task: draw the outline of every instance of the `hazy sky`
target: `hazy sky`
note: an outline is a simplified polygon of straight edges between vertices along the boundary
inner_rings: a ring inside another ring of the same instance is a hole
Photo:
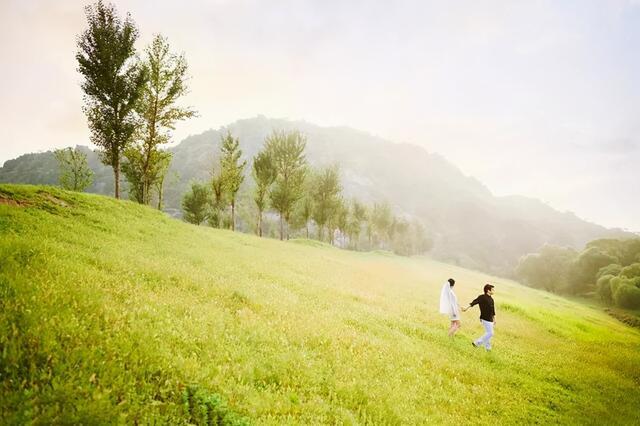
[[[518,194],[536,197],[561,210],[571,210],[583,218],[605,225],[640,230],[640,0],[518,1],[276,1],[121,1],[114,2],[121,13],[130,12],[141,30],[140,49],[158,32],[167,36],[173,48],[186,54],[192,78],[186,103],[200,111],[200,117],[178,126],[175,139],[257,115],[305,120],[322,125],[347,125],[397,141],[414,143],[445,156],[465,172],[478,178],[497,195]],[[0,0],[0,164],[23,153],[88,143],[88,133],[81,107],[80,76],[75,72],[75,37],[85,28],[84,1],[58,1]]]

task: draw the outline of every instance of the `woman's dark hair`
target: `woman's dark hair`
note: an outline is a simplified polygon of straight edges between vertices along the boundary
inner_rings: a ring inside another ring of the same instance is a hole
[[[486,284],[484,287],[484,292],[485,294],[490,290],[494,288],[494,286],[489,284]]]
[[[455,280],[451,278],[449,278],[448,281],[450,285],[450,286],[454,286],[455,282]]]

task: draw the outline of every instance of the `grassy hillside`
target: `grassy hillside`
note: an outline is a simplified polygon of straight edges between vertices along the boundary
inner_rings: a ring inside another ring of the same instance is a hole
[[[181,223],[151,209],[97,195],[76,194],[47,187],[0,185],[0,417],[11,423],[184,423],[317,424],[525,423],[598,424],[628,424],[636,422],[640,398],[640,333],[595,309],[506,281],[424,259],[405,259],[381,253],[354,253],[307,241],[282,242]],[[436,312],[441,281],[452,276],[457,280],[456,290],[461,301],[471,301],[486,280],[496,283],[497,322],[493,353],[471,347],[470,339],[481,333],[477,310],[463,314],[463,330],[453,341],[446,336],[447,320]]]

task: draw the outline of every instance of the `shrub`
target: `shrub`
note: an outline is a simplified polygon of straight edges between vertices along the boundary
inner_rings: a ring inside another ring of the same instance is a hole
[[[633,309],[640,308],[640,289],[632,285],[627,284],[627,281],[622,283],[614,294],[614,300],[616,304],[621,307],[626,308]]]
[[[640,288],[640,276],[636,276],[636,277],[631,278],[628,280],[630,283],[632,285],[636,287]]]
[[[196,386],[188,386],[184,391],[182,396],[185,415],[189,418],[189,423],[196,425],[220,425],[243,426],[248,425],[249,421],[231,410],[221,396],[215,393],[210,393]]]
[[[182,206],[184,214],[184,218],[187,222],[199,225],[207,219],[208,215],[207,209],[209,197],[209,189],[207,185],[194,182],[191,185],[191,191],[185,194],[182,202]]]
[[[611,275],[615,276],[619,275],[622,269],[622,266],[614,263],[615,264],[610,264],[601,268],[598,272],[596,276],[598,279],[606,275]]]
[[[612,293],[611,289],[610,282],[614,278],[614,275],[608,274],[602,276],[598,279],[596,287],[596,291],[598,295],[604,302],[611,303],[612,301]]]
[[[625,267],[620,271],[619,275],[627,278],[640,277],[640,263],[634,263],[630,265]]]
[[[610,284],[611,294],[613,295],[615,294],[622,283],[623,281],[623,279],[619,277],[615,277],[610,280]]]

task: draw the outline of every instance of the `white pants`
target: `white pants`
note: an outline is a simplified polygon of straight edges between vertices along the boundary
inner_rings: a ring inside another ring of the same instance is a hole
[[[493,331],[494,327],[494,323],[489,321],[481,320],[480,320],[485,330],[485,334],[474,342],[476,346],[484,346],[487,350],[491,350],[491,345],[490,340],[494,333]]]

